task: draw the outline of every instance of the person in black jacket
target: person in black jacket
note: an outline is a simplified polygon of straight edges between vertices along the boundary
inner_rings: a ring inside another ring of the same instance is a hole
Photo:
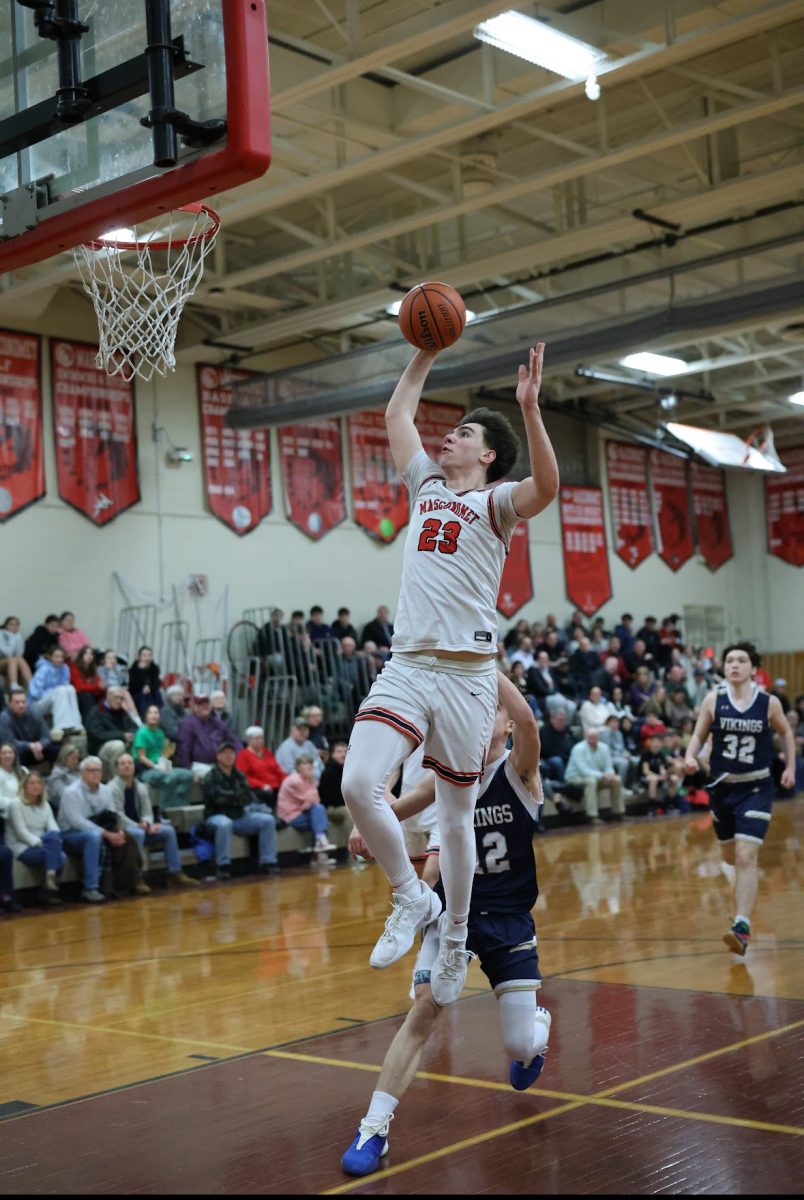
[[[108,689],[105,699],[97,704],[84,719],[88,737],[90,754],[99,756],[103,765],[103,778],[105,783],[115,775],[117,760],[124,751],[129,749],[138,727],[124,708],[124,688],[113,687]]]
[[[145,710],[151,705],[155,705],[161,709],[164,704],[164,700],[161,689],[160,669],[154,661],[152,648],[148,646],[143,646],[138,650],[137,660],[129,669],[129,690],[133,698],[141,717],[144,717]]]
[[[380,606],[377,611],[376,618],[366,624],[362,632],[360,649],[369,641],[375,643],[379,649],[390,649],[394,631],[394,627],[390,620],[390,610],[385,606]]]
[[[58,616],[51,614],[45,618],[44,623],[36,627],[25,643],[24,656],[32,670],[36,667],[38,660],[51,649],[59,644],[60,620]]]
[[[541,758],[540,763],[543,776],[559,783],[563,783],[565,770],[573,747],[577,741],[568,726],[566,713],[559,709],[551,714],[549,722],[541,728]]]
[[[592,684],[592,680],[600,665],[599,655],[591,648],[590,639],[584,635],[579,640],[579,646],[570,657],[569,662],[570,672],[580,696],[587,697]]]
[[[53,763],[58,755],[60,747],[58,743],[51,740],[50,732],[43,718],[30,709],[25,692],[19,686],[11,691],[8,707],[0,714],[0,740],[9,742],[15,746],[21,765],[34,767],[46,761]]]

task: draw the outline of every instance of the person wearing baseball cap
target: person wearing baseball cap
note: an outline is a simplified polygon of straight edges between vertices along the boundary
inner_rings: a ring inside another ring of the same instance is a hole
[[[237,752],[242,744],[230,726],[212,711],[209,693],[196,690],[193,695],[190,713],[182,720],[179,732],[176,765],[191,768],[197,778],[203,778],[215,763],[218,748],[224,740],[229,740]]]
[[[203,785],[205,808],[204,823],[214,831],[216,867],[216,875],[219,880],[230,880],[231,840],[233,832],[245,837],[258,836],[259,869],[262,874],[279,874],[276,844],[276,822],[274,816],[262,806],[254,803],[254,798],[245,776],[235,766],[235,760],[240,744],[238,740],[224,735],[216,748],[214,764],[204,778]]]

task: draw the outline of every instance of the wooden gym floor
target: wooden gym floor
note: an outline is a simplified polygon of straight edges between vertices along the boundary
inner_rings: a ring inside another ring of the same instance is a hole
[[[800,1086],[804,1025],[804,943],[799,878],[804,822],[804,799],[777,804],[761,859],[762,875],[750,958],[737,964],[720,941],[732,910],[708,816],[629,821],[619,826],[540,837],[536,844],[542,893],[536,911],[544,985],[541,996],[554,1015],[549,1054],[539,1084],[522,1095],[511,1090],[499,1041],[496,1004],[475,964],[468,987],[425,1052],[420,1073],[393,1121],[387,1170],[361,1182],[343,1177],[338,1162],[368,1102],[385,1051],[406,1009],[412,955],[386,972],[371,972],[366,959],[387,911],[387,889],[379,869],[342,866],[326,875],[301,867],[278,879],[248,879],[92,909],[71,905],[54,914],[31,910],[0,925],[0,1194],[336,1194],[520,1194],[798,1194],[804,1173],[804,1091]]]

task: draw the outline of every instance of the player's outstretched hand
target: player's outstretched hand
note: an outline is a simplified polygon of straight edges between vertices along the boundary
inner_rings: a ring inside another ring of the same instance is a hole
[[[701,768],[697,758],[690,756],[686,756],[684,760],[684,769],[687,775],[692,775],[698,773]]]
[[[538,407],[538,403],[545,344],[540,342],[529,351],[529,366],[519,365],[519,380],[516,392],[516,398],[523,411]]]
[[[786,790],[789,790],[793,788],[795,784],[795,775],[794,771],[787,767],[782,774],[780,780],[781,787]]]
[[[352,831],[349,837],[347,845],[349,854],[355,859],[361,858],[368,861],[373,861],[373,856],[369,848],[365,842],[357,827],[353,827]]]

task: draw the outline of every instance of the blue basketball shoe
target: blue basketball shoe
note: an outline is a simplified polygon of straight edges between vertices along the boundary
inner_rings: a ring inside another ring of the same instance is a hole
[[[356,1137],[342,1157],[341,1163],[343,1171],[352,1176],[362,1176],[370,1174],[378,1170],[381,1158],[388,1153],[389,1147],[387,1136],[390,1122],[394,1117],[390,1115],[372,1120],[365,1118],[361,1121]]]
[[[511,1085],[515,1090],[522,1091],[527,1090],[538,1078],[542,1072],[548,1047],[546,1039],[544,1047],[527,1066],[516,1060],[512,1060],[509,1077]],[[544,1007],[537,1007],[535,1017],[536,1022],[545,1026],[548,1038],[551,1025],[551,1014]]]

